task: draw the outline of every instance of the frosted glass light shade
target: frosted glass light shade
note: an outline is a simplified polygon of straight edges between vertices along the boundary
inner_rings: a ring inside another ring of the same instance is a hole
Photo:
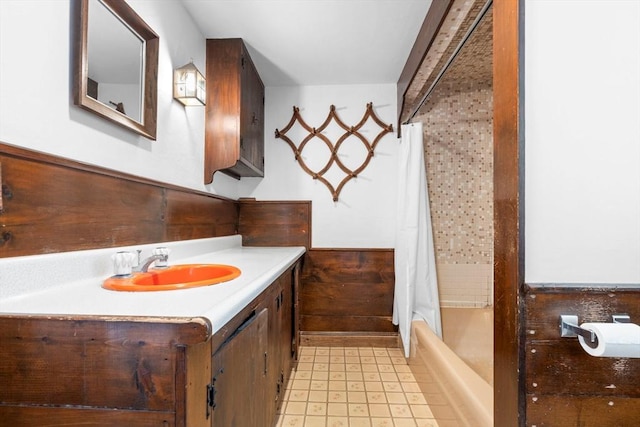
[[[205,105],[206,85],[204,76],[199,71],[194,64],[191,62],[174,71],[174,91],[173,95],[175,99],[179,101],[186,106],[200,106]]]

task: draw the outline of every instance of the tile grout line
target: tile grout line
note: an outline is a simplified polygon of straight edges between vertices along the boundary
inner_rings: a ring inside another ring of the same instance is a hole
[[[437,427],[438,424],[405,359],[400,349],[373,348],[367,347],[301,347],[297,368],[293,372],[286,388],[277,427],[365,427]]]

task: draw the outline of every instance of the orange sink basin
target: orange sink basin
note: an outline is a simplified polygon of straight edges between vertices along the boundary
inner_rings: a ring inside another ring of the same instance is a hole
[[[229,265],[213,264],[185,264],[172,266],[165,269],[161,269],[151,270],[147,272],[137,272],[128,277],[110,277],[104,281],[102,287],[106,289],[118,291],[154,291],[182,289],[212,285],[228,281],[240,276],[241,272],[238,268]]]

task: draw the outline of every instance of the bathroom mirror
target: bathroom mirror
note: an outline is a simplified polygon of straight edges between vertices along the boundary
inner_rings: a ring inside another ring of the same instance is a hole
[[[140,134],[152,140],[156,140],[157,110],[157,77],[159,38],[153,31],[124,0],[75,0],[74,33],[75,53],[73,96],[75,104],[81,107]]]

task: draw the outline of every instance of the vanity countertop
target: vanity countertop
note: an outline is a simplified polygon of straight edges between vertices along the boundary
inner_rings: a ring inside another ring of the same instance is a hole
[[[246,306],[304,254],[305,247],[241,247],[241,236],[227,237],[165,243],[135,247],[92,250],[46,255],[0,259],[0,314],[81,315],[128,317],[142,316],[153,317],[203,317],[210,320],[213,334]],[[142,292],[128,292],[105,290],[101,285],[103,280],[112,274],[110,255],[120,250],[143,249],[143,257],[147,256],[152,248],[163,245],[172,250],[168,264],[209,263],[234,265],[242,271],[237,279],[215,285],[179,290]]]

